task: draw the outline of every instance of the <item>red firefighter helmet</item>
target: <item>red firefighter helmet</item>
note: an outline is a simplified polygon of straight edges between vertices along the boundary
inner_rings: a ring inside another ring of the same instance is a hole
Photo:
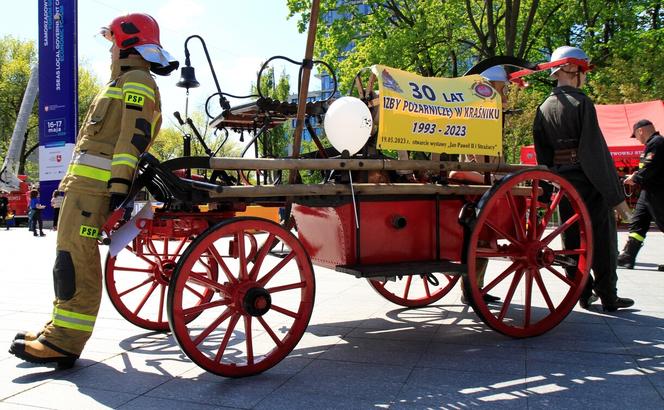
[[[133,13],[115,18],[108,27],[103,27],[100,32],[106,39],[113,42],[121,50],[133,48],[146,60],[152,63],[151,71],[160,75],[167,75],[172,71],[178,68],[179,64],[168,52],[161,47],[158,22],[151,16],[143,13]]]
[[[146,44],[153,44],[161,46],[159,36],[159,27],[157,22],[152,16],[142,13],[133,13],[115,18],[110,24],[108,28],[109,33],[105,33],[113,36],[113,40],[117,46],[122,50]]]

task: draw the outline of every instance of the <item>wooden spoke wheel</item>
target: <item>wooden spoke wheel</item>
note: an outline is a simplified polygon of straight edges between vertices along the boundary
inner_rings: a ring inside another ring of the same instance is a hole
[[[421,275],[399,276],[395,277],[394,280],[383,280],[367,279],[374,290],[386,299],[396,304],[401,306],[414,308],[427,306],[439,300],[443,297],[452,289],[459,279],[459,275],[448,275],[441,273],[430,273]]]
[[[189,242],[188,238],[171,238],[154,236],[146,238],[139,237],[114,257],[107,256],[105,267],[105,281],[107,294],[117,311],[126,319],[135,325],[148,330],[164,331],[169,329],[166,311],[166,291],[179,258]],[[210,280],[217,280],[218,268],[208,253],[201,253],[196,272]],[[212,298],[214,291],[188,286],[186,300],[195,305],[207,302]],[[133,249],[138,243],[139,249]]]
[[[566,179],[552,172],[540,170],[525,170],[506,177],[482,197],[478,205],[479,214],[474,224],[467,253],[468,279],[464,283],[475,311],[488,326],[497,331],[513,337],[528,337],[541,334],[551,329],[561,322],[576,304],[588,279],[592,258],[592,232],[589,214],[577,191]],[[513,195],[511,189],[517,186],[527,186],[531,188],[528,196]],[[496,303],[486,303],[484,297],[487,293],[502,298]]]
[[[315,284],[312,265],[306,251],[294,235],[274,222],[257,218],[236,218],[215,225],[198,237],[186,250],[179,262],[168,295],[168,314],[170,326],[181,348],[190,359],[206,370],[222,376],[241,377],[260,373],[277,364],[293,350],[305,331],[313,309]],[[215,292],[214,299],[199,305],[187,305],[183,299],[186,288],[191,282]],[[216,281],[198,273],[201,256],[211,253],[221,273]],[[247,232],[257,241],[258,248],[255,258],[249,258],[251,244]],[[290,250],[282,257],[274,257],[268,252],[276,247]]]

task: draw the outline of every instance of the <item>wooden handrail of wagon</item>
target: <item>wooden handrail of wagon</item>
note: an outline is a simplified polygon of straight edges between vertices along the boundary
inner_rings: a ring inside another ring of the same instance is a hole
[[[216,157],[210,159],[210,169],[226,170],[251,169],[274,170],[354,170],[377,171],[400,170],[469,171],[507,173],[527,169],[546,169],[545,167],[528,165],[517,165],[501,163],[482,163],[447,161],[413,160],[373,159],[306,159],[236,158]]]
[[[225,186],[221,192],[209,192],[210,199],[233,198],[247,198],[299,196],[328,196],[351,195],[351,184],[290,184],[285,185],[235,186]],[[441,185],[426,183],[395,183],[391,184],[381,183],[358,183],[353,185],[355,195],[482,195],[492,186],[480,185]],[[526,196],[532,193],[532,187],[515,187],[511,189],[513,195]]]

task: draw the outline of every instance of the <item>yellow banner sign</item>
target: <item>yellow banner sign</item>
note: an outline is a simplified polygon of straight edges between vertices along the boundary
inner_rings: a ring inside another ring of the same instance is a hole
[[[457,154],[474,154],[498,156],[502,153],[502,108],[500,95],[479,74],[456,78],[444,78],[424,77],[411,73],[381,65],[373,65],[372,70],[379,80],[380,110],[379,132],[377,144],[380,149],[406,150],[427,152]]]

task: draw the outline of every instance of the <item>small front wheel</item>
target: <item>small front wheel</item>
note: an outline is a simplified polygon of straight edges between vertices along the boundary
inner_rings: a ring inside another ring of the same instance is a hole
[[[312,265],[304,248],[293,234],[273,222],[257,218],[236,218],[215,225],[198,237],[187,249],[178,264],[168,294],[168,314],[170,327],[183,351],[196,364],[210,372],[227,377],[241,377],[260,373],[277,364],[292,351],[306,330],[313,309],[315,285]],[[183,298],[186,288],[193,285],[215,292],[215,297],[207,303],[189,306]],[[201,255],[208,253],[212,255],[214,264],[221,271],[217,281],[198,274]],[[289,250],[281,257],[272,256],[270,251],[275,248]],[[255,253],[251,257],[252,239],[256,241]]]
[[[188,238],[172,238],[160,236],[140,236],[122,250],[115,257],[107,256],[104,276],[107,294],[116,310],[129,322],[141,328],[157,331],[165,331],[169,329],[166,311],[166,295],[168,286],[177,263],[185,248],[190,242]],[[199,273],[212,280],[216,280],[218,273],[216,265],[210,263],[211,255],[202,253],[199,262]],[[196,304],[208,302],[213,297],[213,291],[199,292],[191,288],[186,296]]]

